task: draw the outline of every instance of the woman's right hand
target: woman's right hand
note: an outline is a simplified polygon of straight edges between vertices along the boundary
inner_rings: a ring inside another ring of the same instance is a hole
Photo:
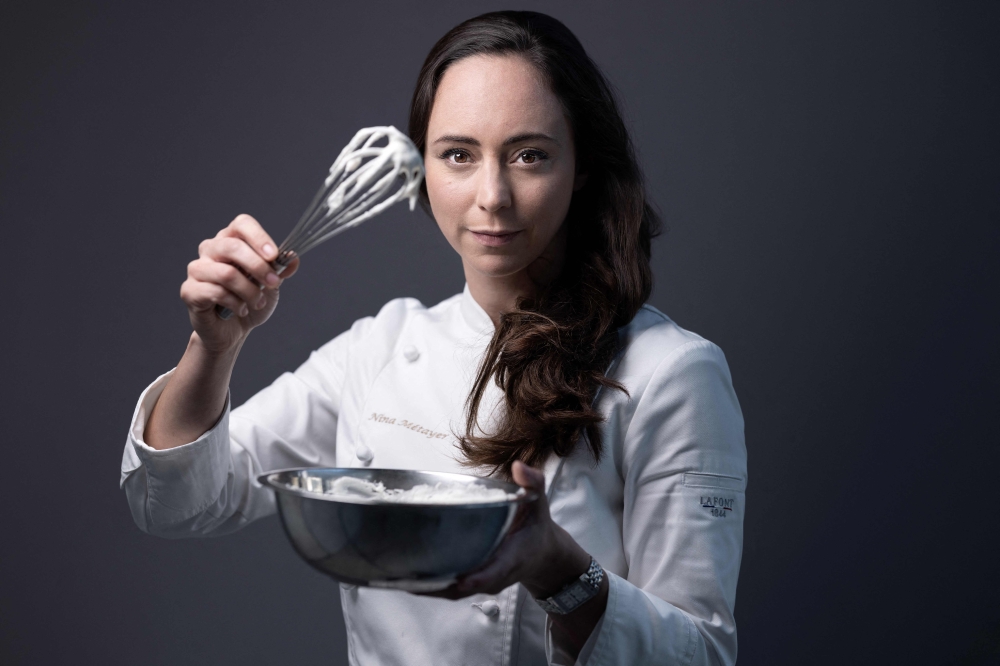
[[[275,309],[279,295],[278,290],[283,281],[295,273],[299,265],[299,258],[294,259],[279,277],[269,264],[277,257],[277,245],[253,217],[244,214],[238,216],[213,238],[203,241],[199,246],[199,257],[188,265],[187,278],[181,286],[180,295],[188,308],[191,324],[207,350],[222,353],[235,349],[253,328],[265,322]],[[221,319],[216,312],[217,304],[229,309],[235,314],[227,320]],[[246,276],[251,275],[256,284]]]

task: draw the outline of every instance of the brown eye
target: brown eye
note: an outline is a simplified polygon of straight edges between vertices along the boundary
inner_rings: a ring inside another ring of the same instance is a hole
[[[470,162],[470,157],[467,152],[460,149],[450,149],[441,154],[440,157],[455,164],[464,164]]]
[[[548,157],[545,153],[537,150],[526,150],[517,155],[522,164],[533,165]]]

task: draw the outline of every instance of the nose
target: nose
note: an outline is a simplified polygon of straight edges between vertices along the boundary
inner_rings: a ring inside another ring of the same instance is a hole
[[[505,171],[501,165],[488,160],[479,171],[479,180],[476,201],[478,207],[491,213],[511,205],[511,191]]]

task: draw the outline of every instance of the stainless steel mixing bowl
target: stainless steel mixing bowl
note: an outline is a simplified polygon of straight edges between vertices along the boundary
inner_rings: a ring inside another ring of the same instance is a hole
[[[315,568],[344,583],[424,592],[446,588],[459,575],[476,569],[486,562],[507,533],[519,505],[536,500],[538,495],[525,492],[516,485],[497,480],[457,474],[385,469],[299,468],[260,474],[258,482],[275,490],[279,514],[286,533],[299,555]],[[442,482],[485,486],[519,494],[516,499],[497,502],[465,504],[410,504],[349,498],[322,494],[332,481],[343,476],[383,483],[386,488],[407,490],[416,485]]]

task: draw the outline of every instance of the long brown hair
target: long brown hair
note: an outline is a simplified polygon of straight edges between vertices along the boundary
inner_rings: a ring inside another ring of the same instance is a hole
[[[481,15],[456,26],[435,44],[420,71],[410,110],[409,134],[421,152],[425,152],[429,119],[437,87],[446,69],[456,61],[474,55],[514,55],[525,58],[541,71],[565,109],[575,141],[579,173],[587,174],[586,185],[574,194],[566,219],[567,247],[565,266],[558,277],[533,297],[519,300],[514,310],[503,314],[487,348],[467,403],[466,431],[458,443],[469,467],[486,468],[508,478],[515,459],[539,467],[553,450],[559,457],[568,455],[584,433],[596,461],[602,456],[601,415],[593,406],[599,388],[625,389],[604,375],[619,348],[618,329],[630,322],[651,292],[650,242],[660,223],[646,199],[641,171],[610,85],[572,32],[558,20],[537,12],[505,11]],[[501,388],[506,401],[490,432],[483,432],[478,421],[481,402],[491,380]],[[426,188],[422,199],[428,209]]]

